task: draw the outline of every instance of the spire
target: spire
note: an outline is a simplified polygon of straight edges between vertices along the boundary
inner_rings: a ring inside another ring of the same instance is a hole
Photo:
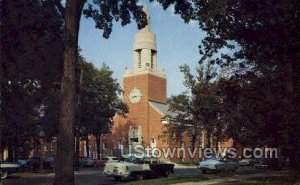
[[[143,5],[143,11],[144,11],[147,17],[147,22],[148,24],[142,29],[135,34],[134,44],[133,48],[134,56],[134,67],[132,71],[128,69],[126,70],[125,75],[126,76],[142,74],[150,73],[157,76],[164,77],[164,74],[157,70],[157,54],[156,39],[155,34],[151,32],[150,27],[150,17],[148,11],[147,6]]]
[[[147,5],[144,5],[143,7],[143,11],[144,11],[147,17],[147,24],[141,31],[147,32],[151,32],[151,29],[150,24],[151,24],[150,20],[150,16],[148,12],[148,8]]]

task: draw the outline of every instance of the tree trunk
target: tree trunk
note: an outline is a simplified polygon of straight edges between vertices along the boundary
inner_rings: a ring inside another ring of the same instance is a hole
[[[61,106],[60,119],[58,128],[57,149],[57,159],[55,173],[55,178],[54,185],[74,185],[74,131],[76,99],[75,80],[75,72],[78,55],[78,38],[80,19],[83,6],[86,1],[80,0],[67,0],[66,3],[65,15],[64,48],[64,64],[63,75],[61,85]]]
[[[297,75],[294,74],[294,67],[297,65],[293,65],[293,62],[287,62],[286,66],[287,74],[287,85],[286,83],[287,94],[289,98],[289,105],[287,108],[286,114],[288,115],[287,120],[286,119],[287,125],[286,129],[288,129],[288,132],[286,140],[286,144],[288,147],[288,154],[290,161],[290,168],[296,169],[295,168],[299,167],[299,162],[297,159],[297,150],[300,150],[297,146],[297,140],[294,139],[298,136],[294,134],[298,132],[294,130],[298,127],[295,125],[296,109],[296,93],[295,89],[297,82]]]
[[[101,158],[101,156],[100,151],[101,153],[100,148],[100,138],[101,138],[100,134],[97,134],[96,136],[96,140],[97,154],[97,159],[100,160]]]
[[[0,160],[3,160],[3,150],[2,147],[3,149],[2,140],[2,127],[1,126],[3,125],[0,125]],[[0,87],[1,89],[1,85]],[[0,83],[1,83],[1,82],[0,81]],[[0,117],[0,119],[1,119],[1,118]]]
[[[7,150],[8,148],[8,152],[7,161],[8,161],[12,162],[13,160],[13,147],[11,142],[9,142],[8,145]]]
[[[212,145],[211,140],[211,132],[209,128],[207,131],[207,148],[211,148],[211,143]]]
[[[2,141],[2,129],[4,117],[4,113],[3,115],[4,109],[3,111],[4,107],[4,87],[5,83],[4,72],[4,62],[8,62],[6,61],[5,61],[3,53],[4,51],[4,44],[0,44],[0,160],[4,159],[3,158]],[[0,7],[1,9],[5,6],[3,1],[0,1]],[[0,39],[0,43],[2,43],[2,34],[1,32]],[[0,23],[0,30],[4,29],[3,28]],[[1,17],[2,15],[2,14],[0,15]]]
[[[76,150],[75,155],[75,167],[77,168],[79,166],[79,162],[80,148],[80,137],[78,136],[76,137],[75,146],[75,152]]]
[[[198,135],[192,135],[191,142],[191,149],[192,155],[194,152],[195,148],[195,144],[197,136]],[[191,156],[191,159],[194,159],[195,156]]]
[[[86,152],[87,156],[85,157],[90,157],[89,150],[89,144],[88,135],[86,138],[86,143],[85,148],[86,146]]]

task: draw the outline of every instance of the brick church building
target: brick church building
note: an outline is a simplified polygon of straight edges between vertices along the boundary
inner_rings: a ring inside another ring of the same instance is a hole
[[[189,145],[189,141],[186,137],[181,141],[177,141],[164,137],[164,133],[167,124],[171,124],[167,118],[174,114],[168,110],[168,105],[166,104],[167,82],[164,70],[159,70],[158,67],[156,39],[155,34],[151,32],[150,24],[147,25],[147,26],[136,33],[133,48],[133,69],[126,68],[123,80],[123,91],[124,89],[123,101],[128,105],[129,111],[125,117],[117,115],[114,118],[114,124],[110,134],[101,138],[101,155],[116,155],[121,149],[124,151],[128,151],[130,146],[141,145],[145,147],[156,148],[179,147],[185,147]],[[90,137],[89,146],[90,144],[90,153],[93,155],[96,151],[95,137]],[[197,140],[196,145],[199,146],[204,146],[205,142],[205,132],[204,130]],[[84,141],[81,141],[81,155],[86,154]],[[226,141],[222,146],[229,145]],[[148,22],[150,23],[150,18],[148,15]]]

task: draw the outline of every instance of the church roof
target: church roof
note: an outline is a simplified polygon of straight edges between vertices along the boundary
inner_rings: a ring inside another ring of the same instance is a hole
[[[164,103],[152,101],[149,100],[149,104],[152,108],[158,112],[163,116],[171,117],[175,117],[176,115],[175,113],[169,110],[169,105]]]

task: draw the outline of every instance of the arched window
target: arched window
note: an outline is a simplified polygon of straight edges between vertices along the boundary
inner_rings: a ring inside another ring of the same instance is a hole
[[[138,68],[141,68],[142,63],[141,54],[141,50],[136,51],[138,52]]]
[[[154,67],[155,53],[155,51],[153,50],[151,50],[151,69],[155,68]]]

